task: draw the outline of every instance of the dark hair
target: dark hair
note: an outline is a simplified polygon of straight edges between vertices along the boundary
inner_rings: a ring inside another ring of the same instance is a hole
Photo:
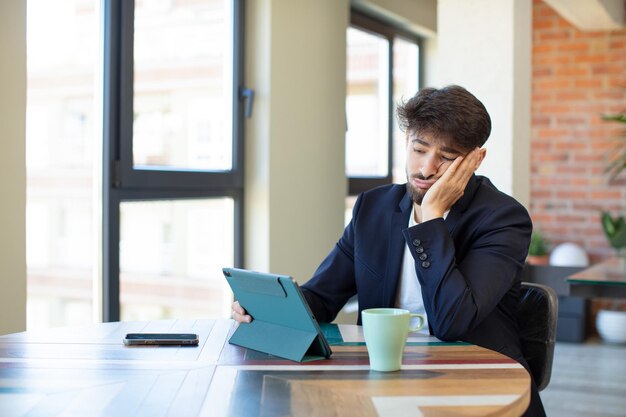
[[[489,114],[483,104],[473,95],[464,88],[456,85],[451,85],[440,89],[426,88],[421,90],[409,100],[398,105],[397,112],[399,124],[402,129],[411,133],[432,135],[437,139],[448,141],[457,145],[466,151],[482,146],[489,137],[491,129],[491,122]]]

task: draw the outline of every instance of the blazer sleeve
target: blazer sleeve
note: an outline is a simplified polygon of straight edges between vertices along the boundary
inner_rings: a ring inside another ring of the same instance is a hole
[[[407,243],[412,249],[417,275],[421,285],[423,298],[430,325],[435,336],[443,340],[461,340],[485,319],[498,305],[505,295],[513,286],[526,258],[532,227],[531,220],[523,206],[515,202],[503,206],[494,204],[491,210],[483,210],[479,213],[465,213],[470,217],[474,216],[471,221],[473,227],[464,229],[463,242],[467,242],[469,246],[463,254],[459,256],[444,220],[440,218],[425,222],[403,231]],[[457,255],[460,260],[457,264]]]
[[[362,195],[359,195],[353,209],[352,219],[344,231],[342,236],[331,251],[317,269],[311,279],[301,286],[303,294],[317,320],[323,322],[331,322],[350,298],[356,294],[356,283],[354,261],[354,236],[355,220],[358,215],[362,200]]]

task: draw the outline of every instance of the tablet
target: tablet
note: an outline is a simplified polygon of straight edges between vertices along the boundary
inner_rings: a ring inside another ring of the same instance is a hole
[[[230,338],[229,343],[299,362],[329,358],[332,352],[298,285],[290,276],[266,273],[234,268],[224,268],[223,273],[233,292],[234,296],[253,318],[252,323],[241,323]]]

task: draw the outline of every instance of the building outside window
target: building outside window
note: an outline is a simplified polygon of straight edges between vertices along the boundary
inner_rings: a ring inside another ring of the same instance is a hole
[[[235,92],[240,81],[233,67],[238,50],[235,41],[237,26],[236,0],[201,0],[190,2],[167,0],[57,0],[30,0],[27,4],[28,69],[27,114],[27,309],[28,329],[86,323],[103,318],[102,305],[118,303],[117,319],[138,319],[218,317],[227,315],[230,298],[220,267],[237,263],[237,229],[241,187],[217,185],[211,174],[227,176],[236,170],[240,151],[235,135],[239,135]],[[201,186],[185,183],[161,186],[161,177],[149,177],[145,187],[117,185],[117,216],[111,216],[103,198],[109,165],[125,157],[120,153],[103,163],[111,138],[102,131],[123,131],[122,122],[105,118],[102,100],[112,94],[125,95],[120,84],[108,85],[104,80],[113,76],[104,61],[110,45],[103,41],[104,27],[127,27],[118,14],[107,11],[129,8],[133,11],[132,29],[133,59],[121,62],[132,75],[131,103],[117,107],[131,110],[123,116],[131,119],[132,163],[134,170],[167,175],[181,171],[202,174]],[[106,299],[109,280],[102,275],[104,235],[120,236],[111,246],[116,248],[118,292]]]
[[[391,25],[371,18],[353,11],[347,34],[347,84],[348,88],[346,100],[347,127],[346,138],[346,174],[349,180],[349,194],[346,200],[346,223],[350,220],[352,208],[359,193],[384,184],[405,182],[404,133],[399,130],[396,118],[395,109],[398,103],[411,97],[418,91],[420,84],[420,41],[418,37]]]

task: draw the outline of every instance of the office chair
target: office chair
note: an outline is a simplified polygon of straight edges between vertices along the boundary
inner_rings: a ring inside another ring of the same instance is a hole
[[[554,290],[546,285],[526,282],[521,282],[520,304],[518,314],[522,352],[529,366],[533,378],[539,391],[543,390],[549,383],[551,375],[556,334],[558,299]]]

